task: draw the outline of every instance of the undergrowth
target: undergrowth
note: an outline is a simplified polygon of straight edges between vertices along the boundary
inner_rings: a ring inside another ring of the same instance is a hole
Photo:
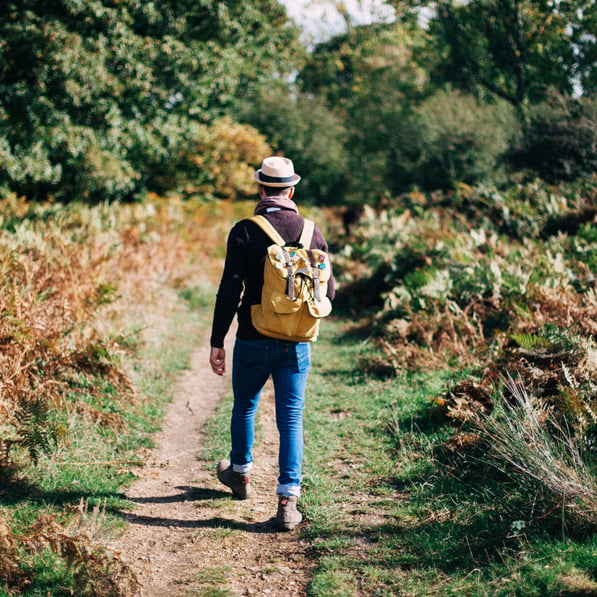
[[[519,432],[507,436],[508,419],[495,418],[494,434],[484,437],[503,458],[498,459],[478,441],[479,428],[464,433],[460,423],[437,411],[436,401],[448,385],[468,379],[471,370],[451,368],[403,373],[382,380],[359,367],[365,354],[372,358],[378,350],[371,339],[355,336],[352,323],[328,321],[314,351],[314,364],[308,387],[309,398],[306,413],[306,448],[304,493],[301,504],[307,522],[302,532],[311,545],[311,557],[318,563],[307,593],[310,597],[405,596],[588,595],[597,592],[596,539],[580,506],[592,507],[593,489],[568,486],[553,487],[550,494],[542,480],[530,485],[525,456],[531,446]],[[557,458],[562,468],[579,464],[567,456],[567,434],[558,440],[544,430],[529,429],[533,414],[519,412],[520,431],[551,448],[552,458],[543,459],[547,471]],[[507,446],[515,437],[521,444],[519,453],[511,452]],[[513,459],[522,475],[514,477],[506,459]],[[496,392],[492,397],[498,407],[504,396]],[[518,398],[524,401],[531,397],[520,392]],[[566,501],[560,489],[570,491]]]
[[[368,282],[368,315],[357,323],[380,351],[365,354],[359,366],[372,375],[392,378],[402,372],[443,368],[468,369],[467,377],[451,383],[432,402],[433,415],[459,430],[444,447],[443,460],[459,463],[469,457],[489,459],[533,498],[539,490],[546,510],[564,509],[574,511],[569,517],[570,532],[579,527],[597,529],[592,510],[593,498],[569,489],[576,486],[595,487],[593,458],[597,426],[597,217],[597,178],[554,187],[538,182],[510,187],[507,191],[462,185],[452,194],[425,195],[415,192],[399,198],[382,213],[366,215],[338,257],[340,306],[349,312],[355,308],[350,298],[361,285]],[[533,414],[542,438],[522,435],[521,430],[531,419],[516,423],[519,413]],[[506,458],[507,453],[526,455],[526,464]],[[506,442],[500,454],[494,453],[501,440]],[[508,376],[517,380],[514,385],[502,382]]]
[[[597,590],[595,520],[596,472],[594,467],[597,391],[597,241],[596,182],[593,178],[573,185],[549,186],[539,182],[503,190],[461,186],[455,193],[426,195],[416,192],[400,197],[378,212],[364,210],[359,225],[337,238],[335,263],[339,292],[335,313],[349,315],[344,334],[324,334],[319,349],[325,355],[313,370],[310,386],[314,395],[308,415],[312,432],[304,505],[310,524],[306,530],[319,565],[308,594],[314,597],[345,595],[551,595],[594,594]]]
[[[332,241],[339,292],[334,314],[350,314],[350,326],[327,321],[315,351],[306,426],[304,535],[319,565],[309,595],[545,595],[590,593],[597,588],[594,452],[597,439],[596,286],[595,179],[557,188],[535,183],[503,190],[464,187],[449,195],[407,194],[379,213],[366,213],[357,229]],[[186,202],[149,196],[143,203],[107,206],[32,204],[14,197],[0,205],[0,379],[0,475],[0,574],[5,595],[133,595],[138,589],[133,574],[104,544],[120,523],[112,513],[120,504],[122,486],[130,481],[166,405],[174,373],[184,366],[196,331],[205,326],[213,281],[221,271],[225,235],[233,219],[250,212],[244,204]]]
[[[230,219],[247,209],[242,205],[184,202],[149,195],[143,203],[89,206],[73,202],[69,206],[33,203],[12,196],[0,204],[0,380],[0,476],[0,595],[89,595],[118,597],[138,594],[139,587],[132,571],[105,544],[121,523],[112,512],[122,504],[122,488],[134,478],[135,467],[142,463],[150,432],[157,429],[171,392],[173,375],[188,365],[188,356],[206,325],[206,306],[212,299],[214,273],[222,264],[221,242]]]

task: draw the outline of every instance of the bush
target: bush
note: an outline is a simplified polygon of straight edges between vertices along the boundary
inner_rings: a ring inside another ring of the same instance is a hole
[[[296,170],[302,177],[299,190],[301,201],[317,204],[341,204],[349,173],[349,151],[346,147],[347,132],[341,118],[328,109],[320,100],[301,95],[293,98],[286,88],[277,89],[267,88],[251,104],[240,108],[239,119],[254,126],[270,141],[274,148],[293,160]]]
[[[521,136],[513,145],[508,157],[509,161],[516,170],[531,169],[547,182],[572,181],[589,175],[597,171],[597,102],[593,100],[555,95],[548,100],[531,108]]]
[[[182,160],[186,163],[178,169],[177,176],[183,179],[178,186],[187,194],[198,194],[228,199],[234,199],[240,196],[255,195],[257,185],[253,179],[253,173],[264,157],[272,152],[264,137],[253,127],[235,122],[229,116],[214,120],[211,126],[199,126],[193,148]]]
[[[423,188],[429,190],[454,188],[457,182],[471,184],[490,181],[496,182],[500,175],[499,168],[502,156],[508,147],[515,123],[515,116],[513,111],[506,103],[482,104],[473,97],[449,89],[437,92],[421,104],[415,111],[413,122],[418,132],[418,146],[419,158],[413,173],[413,180]]]

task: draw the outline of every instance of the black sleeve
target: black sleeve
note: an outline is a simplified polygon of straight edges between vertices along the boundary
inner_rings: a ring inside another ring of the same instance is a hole
[[[244,251],[238,233],[237,227],[233,227],[228,237],[226,258],[224,269],[217,294],[212,326],[210,346],[223,349],[225,337],[229,330],[239,305],[244,286],[244,273],[246,269],[244,261]]]

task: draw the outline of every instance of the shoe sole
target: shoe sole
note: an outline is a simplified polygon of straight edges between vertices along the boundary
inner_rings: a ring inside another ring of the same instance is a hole
[[[301,522],[293,523],[287,524],[289,523],[282,523],[276,522],[276,525],[278,530],[286,532],[294,530],[296,527],[300,525],[302,521]]]

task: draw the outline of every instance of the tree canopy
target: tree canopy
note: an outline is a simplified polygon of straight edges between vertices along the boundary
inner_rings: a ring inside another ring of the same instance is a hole
[[[498,96],[520,109],[527,103],[540,101],[546,98],[550,89],[569,94],[582,91],[589,94],[594,92],[597,79],[597,3],[593,0],[476,0],[469,2],[456,2],[452,0],[418,3],[434,10],[434,16],[430,24],[430,30],[444,57],[439,63],[434,76],[443,81],[448,81],[465,90]]]
[[[0,187],[32,198],[85,199],[89,201],[130,198],[142,191],[201,193],[230,197],[246,193],[247,185],[222,185],[220,155],[244,174],[260,161],[256,155],[266,150],[286,152],[301,171],[306,199],[314,203],[370,203],[413,187],[453,186],[458,182],[495,181],[507,156],[510,168],[524,170],[545,159],[518,161],[543,149],[578,156],[557,169],[570,177],[590,171],[597,159],[592,99],[597,89],[597,0],[386,0],[395,9],[396,20],[361,25],[352,22],[346,9],[347,30],[308,50],[299,43],[299,31],[289,23],[284,7],[277,0],[169,0],[159,3],[147,0],[7,0],[0,4]],[[568,117],[557,124],[557,110],[534,108],[558,95]],[[568,103],[573,96],[584,94],[581,109]]]
[[[302,53],[296,29],[288,26],[285,10],[274,0],[235,0],[224,3],[213,0],[168,0],[158,3],[139,0],[19,0],[0,3],[0,184],[31,197],[51,195],[66,197],[77,192],[91,198],[126,197],[145,187],[162,190],[167,170],[194,149],[197,126],[222,113],[236,96],[250,94],[257,82],[287,75],[295,66]]]

